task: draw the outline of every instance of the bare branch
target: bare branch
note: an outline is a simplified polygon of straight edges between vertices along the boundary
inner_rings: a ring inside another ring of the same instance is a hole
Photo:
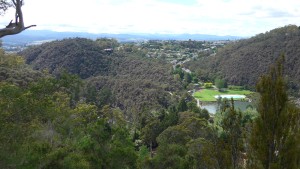
[[[15,6],[17,6],[17,4],[15,0],[12,0],[12,1]]]
[[[12,6],[12,4],[6,0],[0,0],[0,15],[3,15],[8,8]]]
[[[16,10],[15,21],[16,22],[11,21],[5,28],[1,29],[0,30],[0,38],[1,38],[7,35],[12,35],[17,34],[29,28],[36,26],[37,25],[32,25],[25,27],[24,25],[23,14],[21,8],[23,4],[23,0],[12,0],[13,3]]]
[[[23,28],[25,29],[23,30],[33,27],[35,27],[37,25],[31,25]]]

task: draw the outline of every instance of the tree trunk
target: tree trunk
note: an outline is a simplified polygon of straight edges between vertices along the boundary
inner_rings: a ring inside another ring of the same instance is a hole
[[[4,36],[17,34],[31,27],[33,27],[37,25],[32,25],[25,27],[24,24],[23,16],[21,8],[23,4],[23,0],[12,0],[12,1],[14,5],[16,10],[16,14],[15,23],[12,23],[12,21],[5,27],[7,28],[0,29],[0,38],[4,37]]]

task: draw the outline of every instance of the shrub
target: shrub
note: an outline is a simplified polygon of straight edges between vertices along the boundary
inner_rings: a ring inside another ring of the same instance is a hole
[[[204,83],[204,87],[207,88],[212,88],[213,84],[214,83]]]

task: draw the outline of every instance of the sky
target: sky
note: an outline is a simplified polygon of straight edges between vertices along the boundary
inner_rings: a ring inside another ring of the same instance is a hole
[[[125,33],[129,34],[136,33],[185,34],[199,34],[222,35],[227,35],[248,37],[290,24],[294,24],[300,26],[300,0],[83,0],[25,0],[25,5],[22,7],[26,25],[37,24],[36,30],[70,31],[96,33]],[[0,26],[4,28],[14,16],[14,10],[12,9],[3,16],[0,16]]]

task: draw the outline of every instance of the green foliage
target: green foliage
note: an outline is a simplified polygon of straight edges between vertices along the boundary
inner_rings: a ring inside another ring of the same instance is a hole
[[[201,112],[200,108],[198,107],[196,102],[194,101],[195,100],[191,101],[187,103],[188,109],[189,111],[200,114]]]
[[[184,111],[188,109],[199,113],[199,109],[193,104],[187,105],[188,99],[178,104],[177,97],[181,95],[179,91],[183,89],[181,83],[185,76],[188,83],[194,78],[190,75],[185,75],[179,67],[180,81],[174,80],[173,75],[170,69],[172,65],[141,57],[139,50],[131,44],[120,47],[108,55],[104,50],[112,44],[116,47],[113,41],[106,39],[90,40],[77,38],[52,42],[27,49],[21,53],[26,58],[26,62],[31,64],[35,69],[47,70],[58,78],[46,78],[34,83],[28,90],[34,91],[34,101],[46,99],[44,104],[49,106],[38,106],[38,110],[42,112],[41,116],[35,121],[39,128],[35,133],[35,138],[29,134],[23,139],[31,140],[32,146],[26,141],[20,144],[18,151],[27,146],[29,151],[26,155],[19,156],[27,160],[25,164],[17,164],[22,167],[34,168],[38,167],[43,168],[121,168],[151,167],[154,160],[144,154],[138,161],[136,151],[143,142],[151,149],[158,147],[157,137],[167,128],[178,123],[178,108]],[[41,137],[42,133],[50,133],[44,137]],[[137,142],[135,146],[133,141]],[[80,78],[84,78],[83,82]],[[133,132],[129,134],[129,130]]]
[[[207,88],[212,88],[213,84],[211,83],[204,83],[204,87]]]
[[[249,164],[250,167],[275,168],[299,168],[299,145],[299,126],[299,109],[294,106],[293,104],[288,102],[288,99],[285,86],[285,82],[283,78],[283,67],[284,55],[277,60],[275,65],[270,68],[269,73],[263,76],[257,84],[257,90],[261,96],[258,109],[259,115],[256,119],[251,134],[251,150],[249,153],[251,156]]]
[[[188,110],[188,105],[187,107],[186,99],[185,98],[181,98],[177,107],[177,109],[179,112],[183,112]]]
[[[82,154],[76,153],[72,152],[74,153],[69,153],[64,159],[62,163],[62,168],[71,169],[87,169],[91,168],[90,164],[87,162]]]
[[[209,120],[210,116],[208,110],[204,108],[204,109],[201,110],[200,114],[200,118],[205,118],[203,119]]]
[[[62,69],[69,73],[77,75],[84,80],[84,88],[78,92],[74,92],[70,102],[75,103],[81,95],[89,104],[95,104],[101,109],[104,105],[109,105],[113,107],[118,107],[127,114],[131,118],[132,109],[140,112],[147,113],[153,110],[167,109],[168,106],[176,104],[177,100],[169,92],[173,93],[182,90],[182,86],[181,81],[176,81],[170,71],[172,65],[160,62],[161,61],[141,57],[140,54],[133,52],[124,52],[123,46],[115,50],[112,54],[108,54],[102,49],[108,47],[111,43],[114,46],[118,45],[115,40],[107,39],[99,39],[95,41],[81,38],[74,38],[51,42],[27,49],[21,52],[27,62],[36,69],[41,70],[47,69],[51,73],[57,76],[61,76]],[[79,83],[73,83],[73,88],[75,91],[76,85]],[[127,44],[130,46],[133,44]]]
[[[191,83],[193,79],[190,73],[184,73],[184,80],[187,84]]]
[[[0,79],[3,83],[3,81],[15,84],[15,85],[24,86],[28,86],[28,84],[38,79],[42,76],[42,72],[34,71],[28,67],[25,63],[24,59],[21,57],[17,55],[13,54],[6,54],[1,48],[0,50]]]
[[[178,74],[181,80],[182,79],[183,79],[185,75],[185,74],[180,66],[181,65],[176,65],[175,70],[174,68],[173,74],[177,75]]]
[[[292,94],[296,96],[299,95],[300,83],[299,69],[300,69],[300,48],[298,48],[300,31],[296,25],[288,25],[283,27],[272,30],[262,34],[260,34],[248,39],[241,40],[237,42],[228,44],[218,51],[215,56],[209,57],[202,57],[195,61],[190,61],[184,65],[186,67],[197,74],[201,80],[213,80],[217,77],[222,77],[227,80],[229,84],[244,86],[254,90],[258,79],[261,75],[266,73],[270,65],[276,62],[276,56],[279,56],[282,52],[286,52],[286,60],[284,64],[286,68],[284,74],[287,79],[288,77],[288,86]]]
[[[223,79],[216,78],[214,82],[215,86],[220,90],[223,88],[227,88],[227,82]]]
[[[22,166],[25,168],[36,168],[52,147],[50,143],[57,136],[51,128],[52,122],[56,120],[55,114],[60,112],[62,109],[66,110],[66,104],[58,99],[65,96],[60,94],[58,90],[55,92],[48,88],[49,85],[44,85],[43,80],[42,82],[44,89],[40,88],[41,83],[33,84],[27,90],[10,84],[1,84],[0,90],[1,110],[1,120],[3,124],[0,129],[1,135],[0,141],[2,146],[0,148],[1,154],[6,155],[6,160],[2,163],[4,168],[10,165],[14,165],[18,168]]]
[[[86,94],[85,94],[87,101],[87,102],[92,103],[96,105],[100,108],[104,107],[102,106],[113,104],[114,100],[114,97],[111,90],[107,87],[104,87],[98,91],[97,90],[94,86],[88,86],[86,89]]]
[[[233,169],[237,168],[241,168],[242,166],[240,162],[238,162],[242,160],[241,155],[244,148],[243,147],[244,145],[243,140],[242,117],[242,113],[239,111],[235,110],[234,106],[234,102],[231,98],[231,103],[229,107],[225,108],[224,109],[224,118],[223,118],[221,126],[225,135],[227,138],[229,145],[229,150],[231,157],[231,166]]]
[[[119,44],[117,40],[116,39],[100,38],[101,39],[96,39],[96,40],[95,42],[99,45],[101,49],[113,49],[119,46]]]
[[[152,146],[157,146],[156,138],[158,137],[158,136],[163,130],[164,129],[161,123],[158,119],[157,119],[148,123],[142,130],[142,138],[145,144],[152,148]]]
[[[101,48],[96,42],[91,40],[80,38],[73,39],[67,39],[59,41],[56,41],[29,48],[19,53],[26,58],[26,62],[32,65],[34,69],[42,70],[47,69],[51,73],[56,75],[65,70],[69,73],[78,75],[84,79],[96,75],[107,75],[109,70],[112,63],[112,58],[104,51]]]
[[[157,138],[162,131],[163,131],[170,126],[177,124],[178,120],[178,113],[177,111],[169,110],[170,111],[161,110],[161,111],[153,113],[152,115],[154,115],[152,117],[148,117],[148,119],[146,119],[145,126],[142,128],[141,133],[141,138],[146,145],[150,147],[150,149],[153,147],[157,147]]]
[[[211,151],[214,149],[214,145],[209,141],[202,138],[197,138],[199,139],[192,140],[187,144],[188,150],[187,155],[190,163],[190,168],[200,169],[213,168],[218,168],[217,160],[215,158],[216,154],[215,153],[217,152]]]
[[[244,87],[243,86],[239,86],[229,85],[228,88],[230,90],[244,90]]]
[[[133,108],[139,111],[142,111],[146,109],[156,109],[156,111],[160,107],[166,108],[174,103],[168,91],[173,92],[180,90],[180,84],[174,80],[172,76],[169,74],[168,67],[155,61],[151,60],[145,60],[140,58],[130,57],[126,58],[121,58],[118,63],[120,65],[117,69],[118,74],[110,78],[104,77],[97,77],[90,80],[90,84],[101,90],[103,86],[111,89],[112,95],[113,95],[114,105],[118,105],[121,109],[127,111]]]
[[[96,106],[83,103],[79,104],[70,102],[77,91],[79,80],[73,75],[62,74],[58,79],[52,78],[45,78],[32,84],[26,88],[22,88],[12,84],[4,83],[0,83],[0,160],[0,168],[7,168],[100,168],[131,168],[135,168],[137,156],[132,142],[123,116],[119,111],[108,108],[99,111]]]
[[[4,54],[4,52],[2,51],[0,51],[0,65],[5,67],[12,68],[18,68],[22,66],[24,66],[25,61],[24,60],[23,58],[14,54]]]
[[[148,160],[149,162],[150,157],[148,148],[145,146],[141,146],[138,153],[137,166],[137,168],[141,169],[144,168],[145,164],[145,162],[146,164]]]
[[[53,42],[23,51],[27,62],[37,69],[47,69],[57,77],[47,77],[37,80],[33,79],[24,85],[12,82],[19,73],[22,79],[24,70],[30,70],[19,56],[7,55],[0,51],[0,71],[9,73],[0,73],[4,80],[0,85],[0,168],[159,168],[236,168],[243,167],[243,160],[249,157],[248,165],[253,168],[264,166],[264,160],[267,150],[261,145],[266,145],[273,138],[275,145],[275,156],[270,168],[280,167],[297,168],[299,159],[298,136],[299,110],[287,101],[287,97],[282,87],[283,83],[282,76],[276,85],[269,85],[279,74],[274,70],[272,76],[263,77],[264,81],[258,84],[258,91],[262,93],[262,102],[259,109],[260,115],[253,109],[248,109],[245,113],[235,110],[232,102],[222,103],[222,114],[211,117],[206,109],[200,110],[192,96],[181,94],[182,84],[186,85],[198,78],[195,74],[184,73],[179,65],[171,70],[171,65],[155,60],[144,58],[137,47],[131,44],[125,45],[117,49],[118,44],[115,40],[107,39],[99,39],[95,41],[79,38]],[[233,94],[247,94],[251,92],[234,88],[224,93]],[[249,142],[244,135],[250,133],[253,120],[255,124],[252,133],[253,137]],[[224,76],[217,74],[205,75],[206,80]],[[216,79],[215,85],[224,87],[225,83],[223,79]],[[206,92],[214,96],[219,91],[203,89],[201,93]],[[110,47],[115,48],[113,53],[109,55],[102,50]],[[275,126],[276,130],[261,131],[262,128],[270,128]],[[202,71],[197,76],[202,77],[201,73],[216,73]],[[183,46],[196,44],[183,42]],[[158,44],[155,48],[163,48]],[[66,72],[61,72],[63,66]],[[276,117],[272,112],[278,112]],[[195,97],[200,96],[196,92]]]
[[[153,168],[162,169],[168,168],[177,169],[183,169],[188,168],[189,164],[187,160],[184,157],[187,151],[186,147],[178,144],[170,144],[166,145],[160,146],[158,150],[157,149],[157,154],[153,160],[152,164],[153,166]]]
[[[151,160],[142,165],[150,168],[196,168],[202,166],[211,167],[216,165],[215,161],[215,154],[213,153],[212,144],[210,144],[208,140],[209,136],[212,131],[209,126],[207,121],[203,119],[198,118],[198,114],[190,112],[181,112],[180,117],[179,124],[169,127],[160,134],[157,139],[159,146],[157,149],[156,154]]]

